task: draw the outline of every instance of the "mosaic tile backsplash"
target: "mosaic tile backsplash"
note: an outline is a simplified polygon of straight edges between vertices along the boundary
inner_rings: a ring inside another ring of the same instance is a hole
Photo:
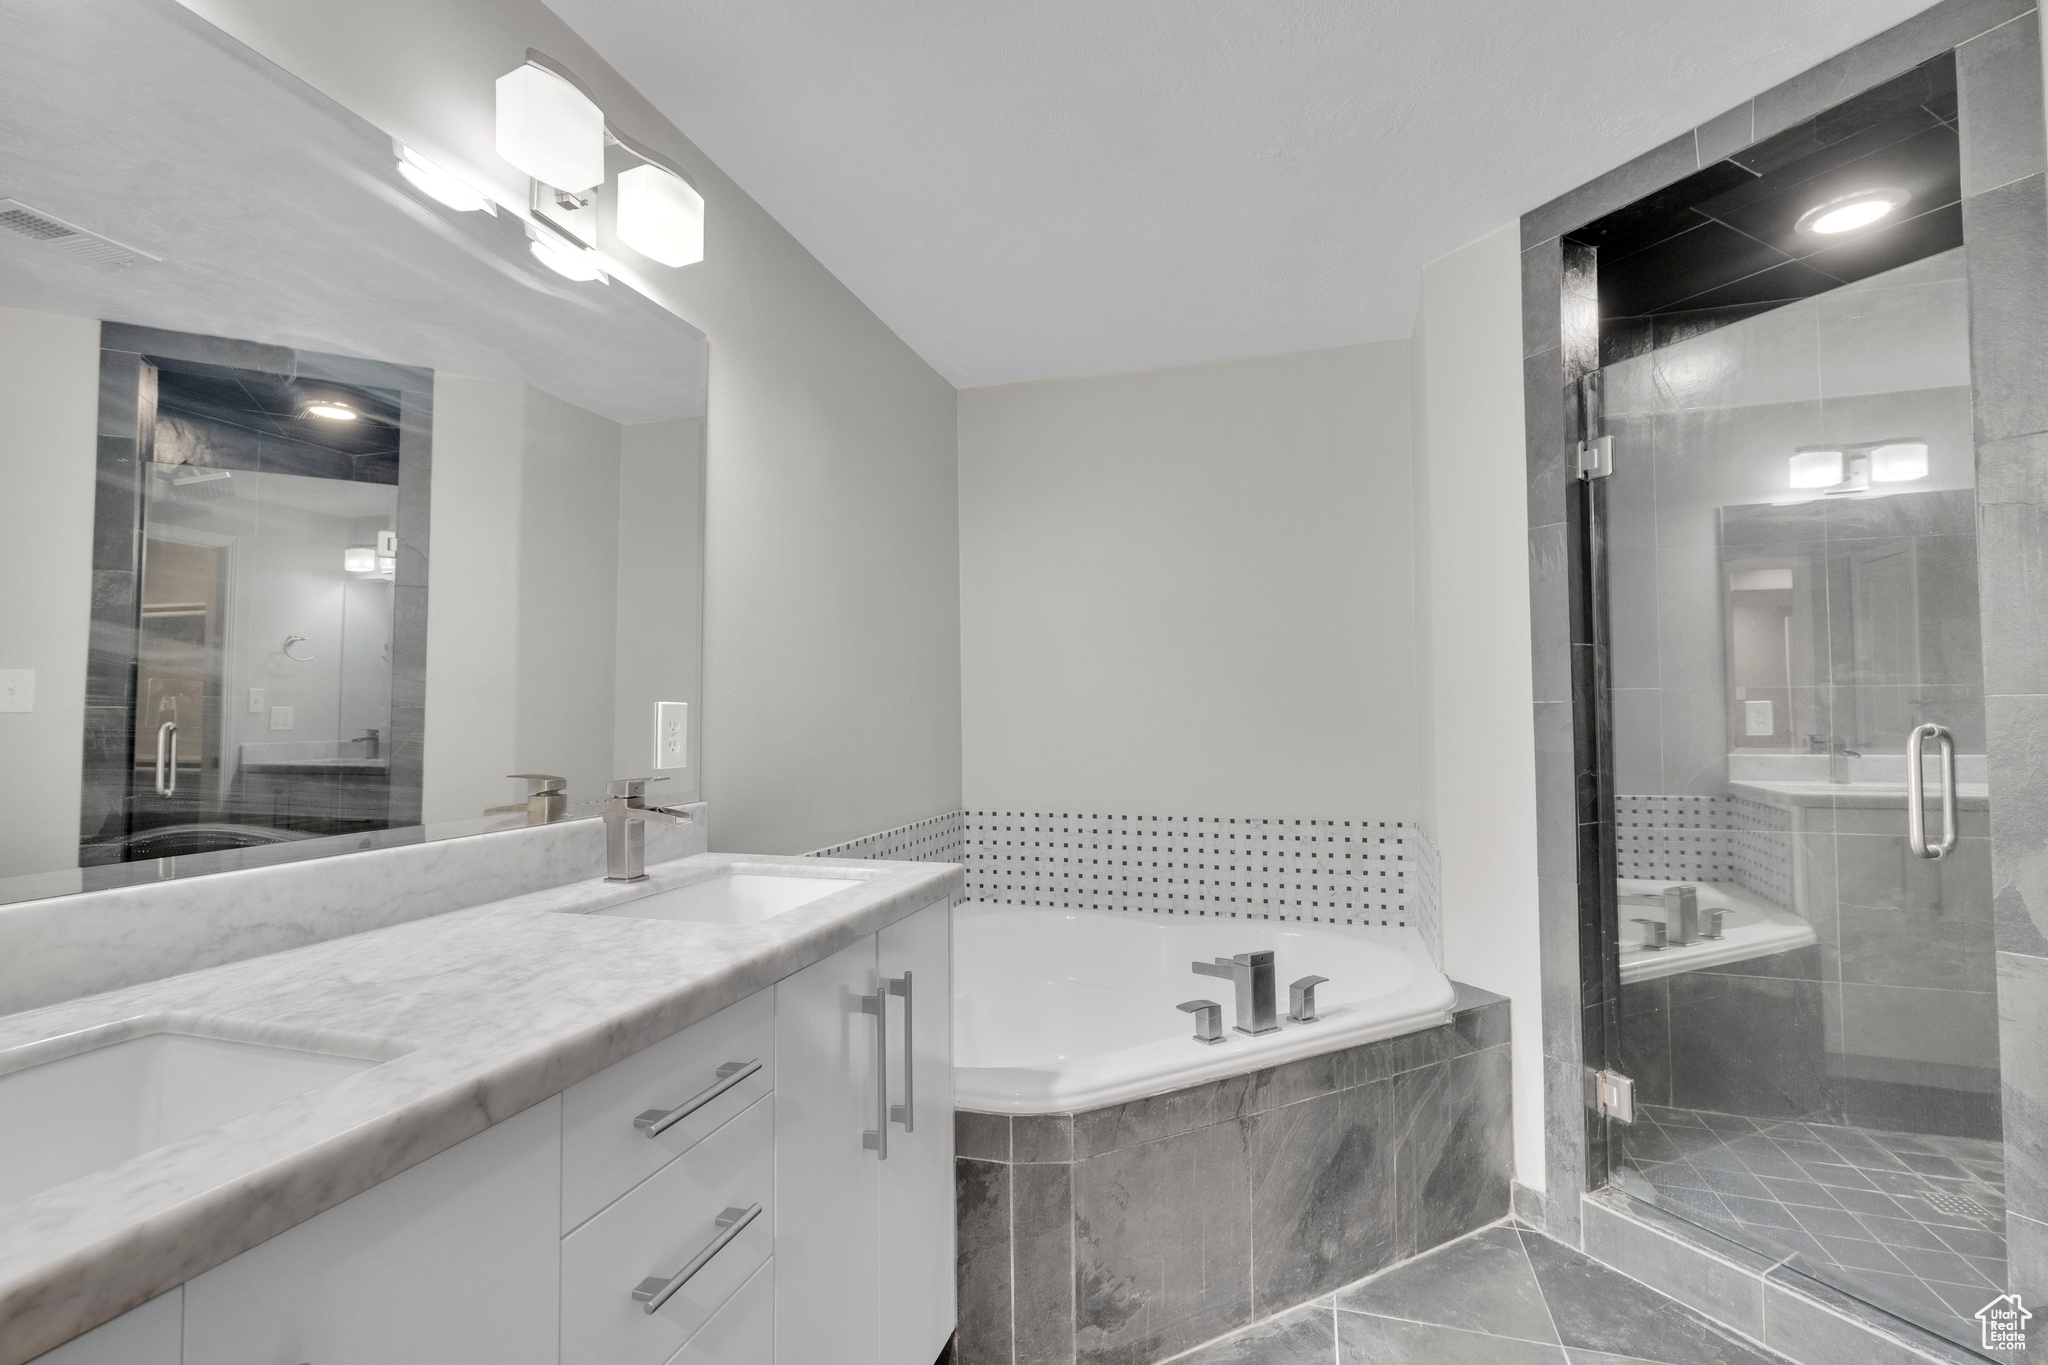
[[[1442,942],[1435,849],[1412,821],[973,811],[949,813],[816,851],[812,856],[961,862],[967,871],[967,897],[996,903],[1315,923],[1362,929],[1415,928],[1440,962]]]
[[[1788,908],[1792,905],[1792,873],[1790,815],[1785,811],[1736,796],[1616,795],[1618,872],[1622,879],[1737,884],[1773,905]]]

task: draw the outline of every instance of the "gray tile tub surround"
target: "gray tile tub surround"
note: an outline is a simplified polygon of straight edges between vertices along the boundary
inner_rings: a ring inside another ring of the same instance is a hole
[[[261,956],[604,875],[604,828],[597,818],[570,821],[56,897],[0,906],[0,1016]],[[684,805],[695,817],[687,827],[649,826],[648,861],[672,860],[706,851],[707,806]]]
[[[1303,1307],[1181,1356],[1175,1365],[1528,1365],[1781,1365],[1784,1359],[1732,1328],[1526,1227],[1496,1223]]]
[[[1595,1259],[1803,1365],[1964,1365],[1986,1358],[1848,1296],[1778,1261],[1611,1189],[1583,1196],[1584,1251]]]
[[[650,881],[626,887],[588,881],[0,1018],[0,1072],[173,1024],[249,1041],[319,1047],[394,1059],[11,1206],[0,1219],[0,1365],[17,1365],[237,1255],[933,902],[958,894],[962,873],[951,865],[703,855],[650,868]],[[861,881],[755,926],[718,926],[577,913],[622,903],[731,869]]]
[[[1507,1214],[1511,1163],[1508,1004],[1504,998],[1461,985],[1451,1023],[1127,1103],[1074,1114],[1011,1116],[961,1111],[956,1116],[960,1268],[959,1365],[1146,1365],[1275,1314]]]

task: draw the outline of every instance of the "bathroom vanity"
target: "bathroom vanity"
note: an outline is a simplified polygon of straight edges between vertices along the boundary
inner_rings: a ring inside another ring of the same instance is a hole
[[[35,1085],[43,1158],[9,1163],[45,1189],[0,1191],[14,1205],[0,1229],[0,1362],[93,1365],[458,1362],[655,1365],[784,1361],[925,1362],[938,1357],[954,1326],[949,903],[961,876],[952,866],[701,855],[656,867],[641,885],[585,882],[0,1019],[0,1111]],[[127,1148],[78,1150],[84,1129],[129,1134]]]

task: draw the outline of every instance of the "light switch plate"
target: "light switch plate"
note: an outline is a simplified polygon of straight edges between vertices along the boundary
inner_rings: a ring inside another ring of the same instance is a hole
[[[0,669],[0,712],[31,712],[33,708],[35,671],[31,669]]]
[[[248,692],[248,700],[247,711],[252,714],[260,714],[265,708],[265,688],[251,688]]]
[[[270,709],[269,718],[269,729],[273,731],[287,731],[292,729],[294,724],[294,708],[290,706],[275,706]]]
[[[656,746],[653,766],[657,770],[687,768],[688,738],[687,702],[657,702],[656,707]]]

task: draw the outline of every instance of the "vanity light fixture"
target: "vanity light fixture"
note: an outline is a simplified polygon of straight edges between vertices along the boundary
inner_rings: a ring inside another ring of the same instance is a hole
[[[1838,235],[1868,226],[1889,215],[1907,202],[1910,197],[1905,191],[1893,188],[1872,188],[1836,197],[1808,209],[1794,225],[1799,232],[1820,235]]]
[[[605,119],[602,110],[578,85],[557,72],[530,60],[497,80],[495,103],[495,142],[498,153],[524,174],[554,188],[575,194],[604,182]]]
[[[303,410],[306,415],[336,421],[355,421],[358,417],[356,410],[348,404],[336,399],[317,399],[306,403]]]
[[[530,250],[535,259],[562,277],[577,282],[605,282],[607,278],[594,252],[573,245],[551,233],[541,232],[534,235],[530,242]]]
[[[481,211],[495,216],[497,207],[490,199],[444,168],[404,144],[395,144],[398,173],[419,192],[453,210],[464,212]]]
[[[662,165],[649,162],[622,172],[617,179],[616,231],[621,242],[664,266],[679,267],[701,262],[704,257],[704,198],[686,179]]]
[[[1822,489],[1843,483],[1844,453],[1840,448],[1811,448],[1797,451],[1790,458],[1790,486],[1795,489]]]
[[[1905,440],[1891,442],[1875,446],[1870,450],[1872,480],[1879,482],[1900,482],[1921,479],[1928,475],[1930,467],[1928,444],[1923,441]]]
[[[377,552],[375,546],[351,546],[344,549],[344,571],[352,573],[377,573],[379,568]]]

